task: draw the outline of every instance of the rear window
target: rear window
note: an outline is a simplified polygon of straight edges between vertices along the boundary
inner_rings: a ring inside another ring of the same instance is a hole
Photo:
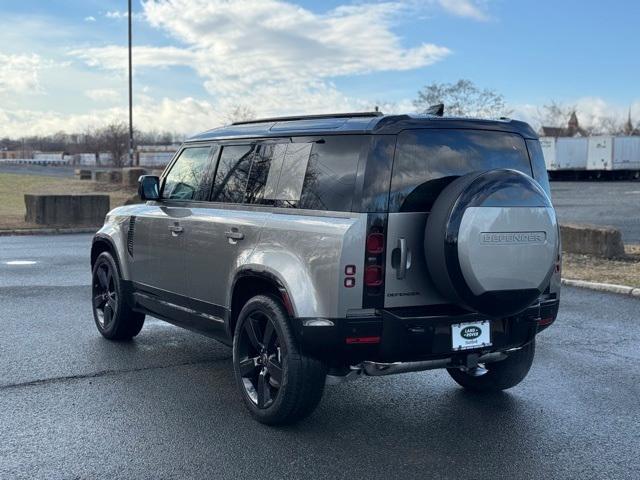
[[[520,135],[502,132],[475,130],[422,129],[405,131],[399,135],[392,175],[389,212],[403,212],[430,211],[437,196],[454,179],[470,172],[506,168],[518,170],[531,176],[532,172],[526,145],[524,140]]]

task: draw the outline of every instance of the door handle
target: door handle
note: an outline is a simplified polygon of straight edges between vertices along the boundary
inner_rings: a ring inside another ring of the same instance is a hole
[[[178,224],[177,223],[173,225],[169,225],[169,227],[168,227],[171,232],[173,236],[177,236],[183,233],[184,232],[184,228]]]
[[[244,239],[244,234],[234,227],[235,228],[231,228],[231,230],[225,232],[226,237],[231,241],[235,241]]]
[[[398,238],[398,248],[400,251],[400,259],[398,267],[396,273],[396,279],[404,279],[406,275],[407,265],[407,253],[406,238]]]

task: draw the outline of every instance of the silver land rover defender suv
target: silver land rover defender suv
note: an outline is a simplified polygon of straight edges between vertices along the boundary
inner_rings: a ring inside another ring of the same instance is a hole
[[[232,347],[234,372],[244,405],[258,421],[269,424],[291,423],[310,414],[319,403],[325,385],[364,375],[377,376],[445,367],[459,385],[478,392],[508,389],[526,377],[534,356],[536,335],[556,319],[560,289],[559,233],[542,152],[536,134],[526,123],[510,120],[478,120],[425,115],[383,115],[376,112],[267,119],[237,123],[197,135],[184,143],[161,177],[141,176],[138,191],[144,203],[112,209],[91,248],[93,311],[98,331],[109,340],[129,340],[140,332],[146,314],[209,335]]]

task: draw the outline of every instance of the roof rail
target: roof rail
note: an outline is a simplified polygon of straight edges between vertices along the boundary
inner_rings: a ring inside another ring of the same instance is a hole
[[[372,112],[363,112],[343,113],[327,114],[307,115],[291,116],[267,118],[234,122],[230,125],[241,125],[259,123],[266,123],[282,121],[308,120],[313,119],[343,118],[368,117],[379,117],[383,115],[383,113],[378,111]]]

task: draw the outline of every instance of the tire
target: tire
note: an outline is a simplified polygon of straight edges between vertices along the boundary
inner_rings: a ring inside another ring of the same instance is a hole
[[[488,371],[480,376],[473,376],[459,369],[447,369],[452,378],[460,385],[466,389],[479,392],[495,392],[508,389],[517,385],[526,377],[532,364],[535,352],[535,340],[518,350],[512,353],[504,360],[485,364],[484,368]]]
[[[145,314],[133,311],[127,303],[125,297],[118,267],[110,252],[103,252],[97,257],[92,270],[92,307],[95,324],[102,336],[110,340],[129,340],[138,334],[144,325]]]
[[[326,376],[326,366],[318,360],[304,355],[299,349],[288,320],[288,316],[280,301],[271,296],[259,295],[249,300],[241,310],[236,326],[233,343],[233,357],[234,373],[244,404],[256,420],[267,425],[282,425],[295,423],[311,414],[320,402],[324,388]]]

